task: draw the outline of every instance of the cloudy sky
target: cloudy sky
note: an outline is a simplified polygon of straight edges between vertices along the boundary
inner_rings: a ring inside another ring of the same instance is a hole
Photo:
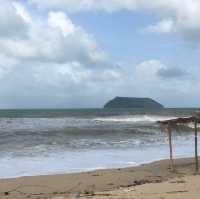
[[[47,108],[100,107],[108,100],[116,96],[151,97],[169,107],[200,107],[200,0],[50,0],[0,0],[0,87],[0,108]]]

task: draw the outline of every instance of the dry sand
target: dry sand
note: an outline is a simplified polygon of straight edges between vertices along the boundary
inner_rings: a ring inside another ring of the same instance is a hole
[[[194,159],[180,159],[175,161],[176,167],[176,172],[172,172],[169,168],[169,161],[167,160],[158,161],[153,163],[135,167],[120,169],[116,169],[100,170],[89,172],[73,174],[54,175],[16,178],[14,179],[4,179],[0,180],[0,199],[22,199],[26,198],[35,199],[56,199],[79,198],[90,198],[94,199],[115,198],[120,199],[124,198],[139,199],[159,199],[190,198],[195,199],[200,198],[200,176],[194,172],[195,170]]]

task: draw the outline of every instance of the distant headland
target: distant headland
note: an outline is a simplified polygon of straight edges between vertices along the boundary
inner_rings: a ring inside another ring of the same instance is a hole
[[[115,98],[107,102],[104,106],[104,108],[134,108],[151,109],[161,109],[165,107],[161,104],[150,98],[145,98],[127,97],[115,97]]]

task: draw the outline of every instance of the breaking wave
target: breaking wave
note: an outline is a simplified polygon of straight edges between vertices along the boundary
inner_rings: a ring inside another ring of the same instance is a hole
[[[131,116],[126,116],[106,117],[97,118],[93,119],[96,121],[107,122],[129,122],[127,123],[131,122],[133,123],[144,122],[154,122],[177,118],[177,117],[168,116],[152,115],[133,115]]]

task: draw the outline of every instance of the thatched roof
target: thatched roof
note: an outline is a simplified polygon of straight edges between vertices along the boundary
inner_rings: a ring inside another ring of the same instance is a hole
[[[181,117],[179,118],[166,120],[162,121],[158,121],[159,124],[164,125],[175,125],[184,124],[182,125],[187,124],[193,122],[200,123],[200,112],[198,112],[193,115],[194,116],[188,117]]]
[[[174,171],[173,155],[172,144],[172,140],[171,142],[172,137],[171,133],[173,129],[175,129],[180,125],[187,125],[191,123],[194,123],[195,141],[195,153],[196,171],[200,170],[199,169],[198,158],[198,144],[197,137],[198,133],[197,124],[199,124],[200,122],[200,112],[196,112],[193,116],[189,117],[185,117],[173,119],[161,121],[158,121],[158,123],[162,126],[160,127],[164,127],[164,129],[168,134],[169,140],[170,162],[172,170]]]

